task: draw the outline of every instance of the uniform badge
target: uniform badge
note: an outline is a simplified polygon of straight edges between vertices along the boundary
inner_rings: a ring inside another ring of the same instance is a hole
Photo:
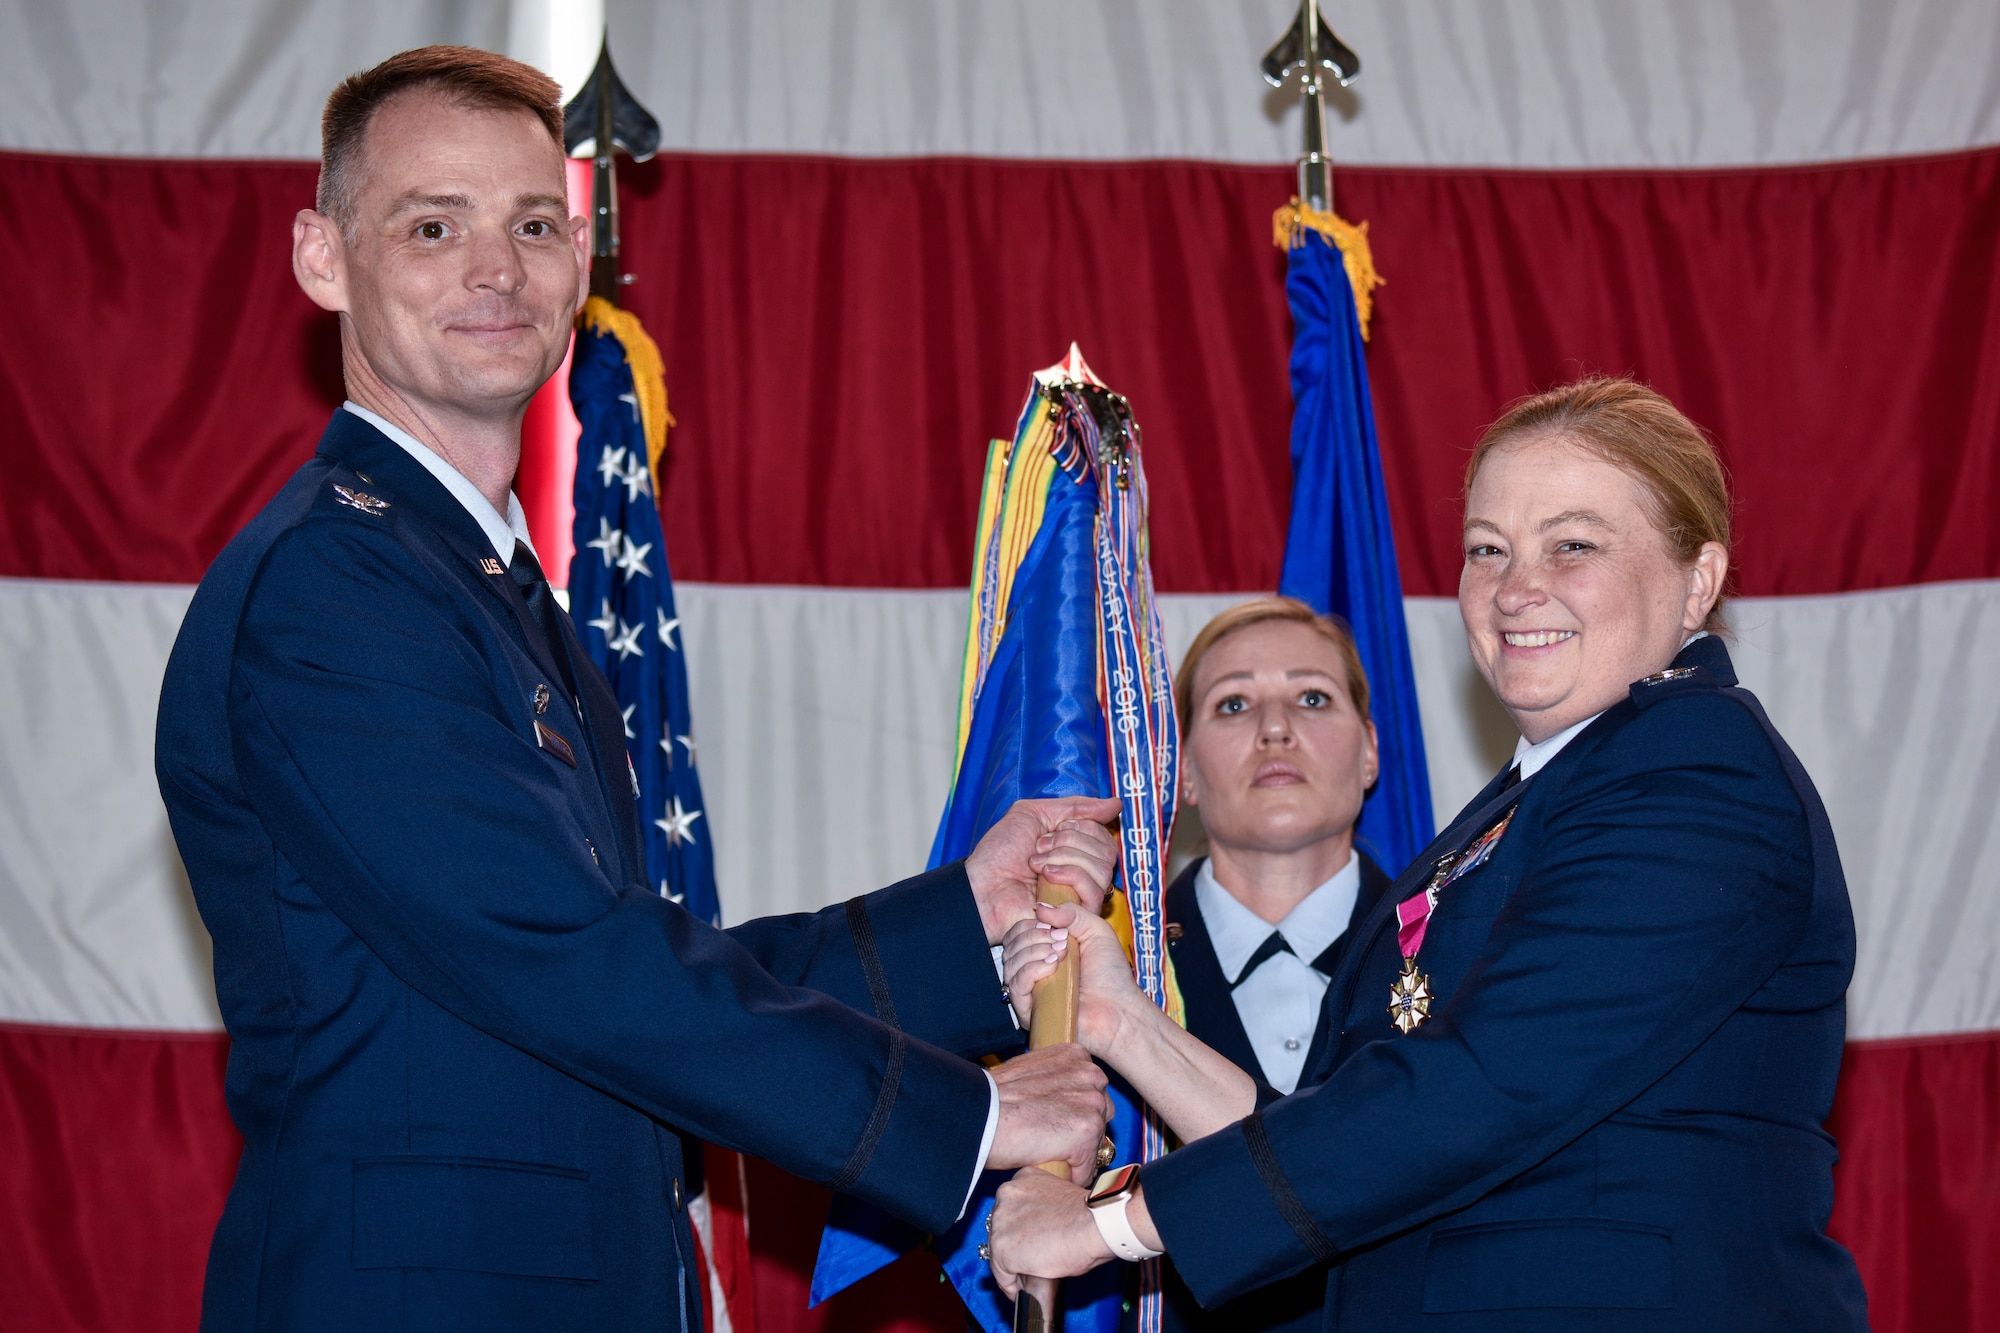
[[[481,560],[480,567],[484,573],[495,576],[503,574],[506,570],[495,558],[487,557]]]
[[[532,700],[534,712],[537,716],[545,715],[552,696],[550,688],[544,683],[538,683],[533,690]]]
[[[1506,815],[1460,851],[1441,858],[1426,889],[1397,904],[1399,950],[1404,956],[1404,969],[1392,983],[1388,1012],[1398,1030],[1405,1035],[1417,1029],[1428,1019],[1433,998],[1427,974],[1418,972],[1415,960],[1426,935],[1429,918],[1435,910],[1440,890],[1488,861],[1515,814],[1510,808]]]
[[[1642,678],[1638,683],[1644,685],[1654,685],[1684,679],[1696,675],[1699,670],[1696,666],[1665,669]]]
[[[336,484],[333,488],[336,493],[338,502],[370,515],[379,517],[391,506],[390,502],[367,493]]]
[[[1428,1019],[1432,997],[1428,987],[1428,975],[1416,972],[1415,957],[1405,957],[1403,971],[1392,983],[1388,1011],[1395,1026],[1404,1034],[1412,1032]]]
[[[541,748],[573,769],[578,768],[578,762],[570,742],[538,719],[534,724],[537,743]]]

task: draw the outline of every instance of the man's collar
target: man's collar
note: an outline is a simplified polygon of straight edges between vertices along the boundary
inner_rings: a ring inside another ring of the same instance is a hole
[[[401,448],[428,471],[461,505],[477,523],[504,563],[511,564],[517,541],[524,542],[533,550],[523,509],[517,496],[510,491],[506,516],[501,515],[490,502],[464,475],[409,433],[375,412],[349,400],[343,404],[343,409],[370,425]]]
[[[1310,964],[1348,928],[1353,904],[1360,887],[1360,856],[1356,851],[1343,867],[1299,902],[1277,926],[1296,955]],[[1214,875],[1212,858],[1203,861],[1195,877],[1196,898],[1216,956],[1226,978],[1235,978],[1274,928],[1258,916],[1221,885]]]

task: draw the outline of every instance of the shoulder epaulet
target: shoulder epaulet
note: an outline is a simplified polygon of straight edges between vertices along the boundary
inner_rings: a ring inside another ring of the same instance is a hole
[[[314,508],[323,513],[341,513],[383,520],[387,520],[395,506],[394,500],[366,473],[343,464],[334,467],[326,475]]]
[[[1642,678],[1629,687],[1630,697],[1637,708],[1643,710],[1668,699],[1691,693],[1711,693],[1723,688],[1723,682],[1716,674],[1701,666],[1671,667]]]

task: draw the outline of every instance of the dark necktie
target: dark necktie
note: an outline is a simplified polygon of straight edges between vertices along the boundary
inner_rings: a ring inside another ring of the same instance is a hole
[[[1281,932],[1275,930],[1258,947],[1230,987],[1232,992],[1246,982],[1261,966],[1279,953],[1295,953]],[[1336,968],[1342,943],[1347,932],[1342,932],[1310,965],[1322,974],[1330,976]]]
[[[1252,955],[1238,976],[1229,986],[1232,992],[1246,981],[1265,963],[1280,953],[1294,953],[1281,931],[1273,930]]]
[[[517,541],[508,571],[522,594],[532,618],[542,632],[545,647],[561,675],[569,697],[576,700],[577,691],[559,619],[559,608],[552,589],[535,555],[525,541]]]
[[[1509,769],[1500,787],[1499,791],[1503,793],[1518,785],[1522,779],[1519,764],[1515,762]]]

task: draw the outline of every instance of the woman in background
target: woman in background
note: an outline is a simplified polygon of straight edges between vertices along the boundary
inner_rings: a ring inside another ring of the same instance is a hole
[[[1176,699],[1182,732],[1180,805],[1200,813],[1209,854],[1186,867],[1167,891],[1163,910],[1189,1033],[1235,1064],[1267,1101],[1294,1090],[1311,1050],[1328,1039],[1322,1001],[1354,926],[1365,918],[1390,881],[1354,841],[1356,821],[1381,769],[1366,679],[1348,627],[1294,599],[1264,596],[1216,615],[1196,636],[1176,675]],[[1165,1328],[1243,1333],[1317,1329],[1324,1297],[1324,1271],[1313,1270],[1208,1312],[1201,1309],[1167,1264]],[[1036,966],[1048,952],[1028,944],[1049,930],[1030,921],[1014,938],[1009,971]],[[1011,993],[1026,997],[1031,987],[1016,984]]]

